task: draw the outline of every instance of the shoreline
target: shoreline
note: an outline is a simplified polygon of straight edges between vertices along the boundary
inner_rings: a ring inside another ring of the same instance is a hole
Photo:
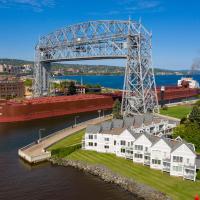
[[[129,192],[135,196],[140,199],[149,200],[170,200],[172,199],[165,194],[154,189],[149,186],[139,183],[135,180],[124,177],[113,172],[104,166],[102,165],[92,165],[85,162],[66,159],[60,158],[52,157],[48,160],[54,165],[57,165],[67,167],[73,167],[81,171],[86,172],[90,174],[98,177],[105,182],[114,184]]]

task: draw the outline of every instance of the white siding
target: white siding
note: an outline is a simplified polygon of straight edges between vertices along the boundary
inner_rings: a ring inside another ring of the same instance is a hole
[[[170,159],[170,155],[171,149],[166,142],[162,139],[161,138],[158,142],[151,147],[151,158],[150,167],[156,169],[162,170],[163,168],[163,159]],[[156,160],[160,161],[160,164],[156,164],[151,160]]]

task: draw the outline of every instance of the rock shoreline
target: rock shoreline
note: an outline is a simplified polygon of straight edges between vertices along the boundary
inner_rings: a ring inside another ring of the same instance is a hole
[[[70,166],[83,171],[99,177],[104,181],[108,183],[113,183],[119,186],[125,190],[133,194],[142,199],[147,200],[171,200],[171,198],[170,198],[165,194],[154,189],[146,185],[137,182],[132,179],[129,179],[119,175],[113,172],[104,166],[100,165],[91,165],[86,163],[82,161],[71,160],[53,157],[48,160],[53,164],[63,166]]]

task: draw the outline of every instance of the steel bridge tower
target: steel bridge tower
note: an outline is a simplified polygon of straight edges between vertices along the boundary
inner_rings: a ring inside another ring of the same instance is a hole
[[[133,35],[129,24],[129,31],[127,39],[127,46],[128,50],[127,55],[127,59],[125,73],[123,90],[122,103],[122,108],[121,106],[123,116],[130,115],[134,115],[135,113],[140,114],[151,112],[159,112],[158,102],[156,90],[156,86],[154,72],[152,65],[152,46],[151,42],[152,34],[147,31],[140,22],[137,28],[137,34],[134,34]]]
[[[91,21],[77,24],[66,27],[51,33],[45,36],[41,37],[35,49],[35,56],[34,75],[35,79],[34,84],[34,97],[48,95],[49,91],[49,78],[51,63],[56,62],[82,60],[116,59],[127,59],[125,73],[123,94],[122,103],[122,111],[123,115],[134,115],[136,112],[140,114],[150,112],[154,112],[158,111],[158,104],[156,92],[156,88],[154,74],[152,66],[152,60],[151,49],[152,51],[151,40],[152,34],[148,32],[142,24],[131,20],[101,20],[97,21]]]

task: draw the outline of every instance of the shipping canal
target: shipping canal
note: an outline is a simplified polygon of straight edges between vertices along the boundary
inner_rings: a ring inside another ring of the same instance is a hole
[[[42,128],[46,128],[46,132],[42,134],[44,136],[53,132],[71,125],[74,121],[74,116],[69,117],[65,117],[54,119],[39,120],[31,122],[11,124],[7,125],[0,125],[0,200],[9,200],[13,199],[18,200],[42,200],[46,199],[51,200],[62,200],[66,199],[75,200],[81,199],[94,200],[112,200],[110,199],[120,200],[137,199],[132,195],[124,191],[115,185],[105,183],[98,178],[82,172],[70,167],[66,168],[57,166],[54,166],[47,162],[35,166],[31,166],[19,158],[17,152],[19,148],[30,143],[38,138],[38,130]],[[79,115],[79,121],[90,119],[85,115]],[[90,113],[89,117],[97,117],[97,113]]]

